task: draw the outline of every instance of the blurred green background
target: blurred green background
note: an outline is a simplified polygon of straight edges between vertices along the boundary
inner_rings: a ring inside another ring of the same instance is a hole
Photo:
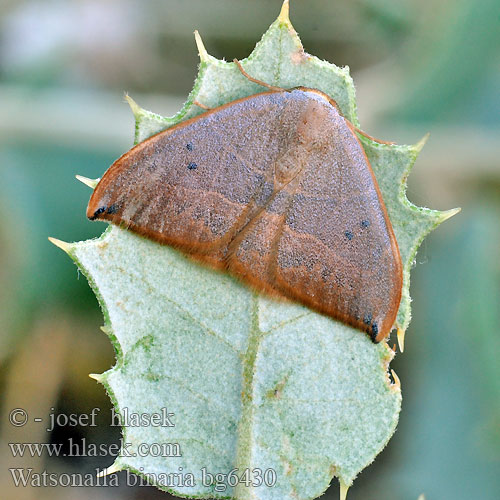
[[[133,117],[122,97],[125,90],[144,107],[169,116],[184,102],[196,74],[198,59],[192,32],[198,28],[210,53],[219,58],[245,58],[280,10],[280,1],[188,0],[43,0],[2,0],[0,7],[0,185],[0,309],[1,459],[0,492],[1,499],[148,499],[169,497],[153,488],[14,488],[8,468],[22,467],[59,472],[92,472],[111,463],[111,457],[13,458],[7,442],[47,442],[67,444],[69,438],[97,443],[119,442],[119,431],[109,427],[109,402],[102,387],[86,376],[106,370],[114,363],[113,348],[99,328],[103,321],[95,298],[71,261],[46,240],[49,235],[71,242],[99,235],[106,225],[87,221],[84,211],[91,191],[74,179],[75,174],[96,178],[133,143]],[[409,180],[408,198],[415,203],[441,210],[461,206],[462,212],[439,228],[421,247],[412,274],[413,320],[407,334],[405,354],[398,354],[392,365],[401,379],[404,399],[398,431],[376,461],[361,474],[349,493],[349,500],[415,500],[423,492],[428,500],[500,499],[500,383],[498,326],[500,322],[500,50],[500,12],[498,0],[334,0],[291,0],[291,19],[307,51],[339,65],[349,65],[356,84],[361,127],[375,137],[400,143],[415,143],[427,132],[432,133]],[[59,426],[48,434],[39,423],[16,429],[7,423],[10,409],[22,407],[32,414],[85,413],[96,407],[102,408],[97,428]],[[337,499],[338,485],[335,480],[326,495]]]

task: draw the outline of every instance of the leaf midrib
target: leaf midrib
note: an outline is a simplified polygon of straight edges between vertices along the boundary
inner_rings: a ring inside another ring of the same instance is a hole
[[[252,465],[253,460],[252,453],[253,431],[255,407],[253,403],[254,399],[253,397],[255,381],[255,367],[261,341],[263,337],[263,333],[259,327],[258,305],[259,301],[258,296],[255,292],[252,296],[252,308],[251,329],[249,333],[249,337],[248,346],[243,359],[242,368],[242,389],[241,393],[242,407],[241,418],[237,434],[237,444],[236,467],[240,472],[246,469],[252,470]],[[234,498],[240,499],[253,497],[253,488],[238,486],[235,487]]]

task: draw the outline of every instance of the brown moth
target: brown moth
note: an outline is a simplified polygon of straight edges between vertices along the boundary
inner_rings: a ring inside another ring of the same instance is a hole
[[[297,301],[315,310],[367,332],[376,343],[385,338],[393,327],[401,298],[402,282],[402,265],[398,247],[376,179],[353,125],[341,115],[335,101],[318,90],[300,87],[288,90],[265,85],[272,90],[239,99],[211,110],[150,137],[127,152],[109,168],[94,190],[87,209],[87,218],[110,221],[160,243],[170,245],[213,268],[226,270],[258,290]]]

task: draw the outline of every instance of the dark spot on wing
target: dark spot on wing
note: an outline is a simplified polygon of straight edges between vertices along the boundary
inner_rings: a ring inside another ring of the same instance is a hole
[[[362,228],[368,228],[370,225],[370,221],[368,220],[364,220],[360,222],[362,223],[360,224]]]
[[[190,142],[186,144],[186,149],[189,151],[193,151],[194,148],[192,143]]]
[[[109,206],[107,210],[107,214],[113,214],[117,213],[118,209],[118,206],[115,204],[113,204]]]
[[[187,167],[188,169],[193,170],[197,168],[197,164],[194,162],[190,162]]]
[[[349,231],[345,231],[345,233],[344,233],[346,238],[350,241],[354,236],[354,234],[353,233]]]
[[[92,217],[88,218],[91,220],[93,220],[95,219],[101,214],[105,212],[107,208],[108,207],[105,206],[98,208],[94,213]]]
[[[370,325],[372,321],[372,315],[371,313],[364,315],[363,321],[366,325]]]
[[[378,326],[379,325],[375,322],[373,322],[371,326],[371,329],[370,336],[373,342],[375,342],[377,336],[379,331]]]

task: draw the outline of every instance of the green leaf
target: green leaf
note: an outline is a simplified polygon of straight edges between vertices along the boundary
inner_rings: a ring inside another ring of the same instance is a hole
[[[231,277],[199,266],[174,250],[112,226],[99,239],[70,244],[60,243],[87,277],[105,313],[105,331],[115,346],[118,361],[110,371],[95,377],[104,384],[117,410],[127,409],[129,414],[156,414],[166,408],[172,415],[173,427],[123,426],[123,442],[132,444],[124,450],[137,456],[119,456],[108,472],[127,469],[145,476],[152,484],[180,496],[252,499],[310,499],[323,493],[335,475],[340,480],[344,494],[356,475],[378,455],[396,428],[401,401],[399,382],[391,383],[387,367],[394,354],[385,342],[375,345],[361,332],[295,304],[276,302],[256,294]],[[357,126],[353,83],[347,68],[340,68],[306,54],[288,18],[288,1],[284,2],[282,11],[242,66],[255,78],[283,88],[302,86],[320,89],[336,100],[344,116]],[[381,144],[360,135],[380,186],[395,232],[405,266],[404,292],[396,326],[405,329],[410,318],[409,269],[420,242],[427,233],[451,214],[415,207],[405,197],[405,180],[422,144],[403,146]],[[196,33],[201,62],[194,88],[182,110],[170,119],[144,110],[129,98],[136,120],[136,143],[157,132],[204,111],[194,101],[213,107],[264,90],[244,77],[234,65],[209,56]],[[268,471],[266,478],[270,482],[275,471],[276,485],[226,487],[203,481],[202,471],[226,475],[236,467],[240,476],[246,469]],[[170,455],[178,445],[182,456],[161,457],[141,453],[141,444],[171,443]],[[178,473],[177,481],[166,474]]]
[[[202,268],[177,252],[115,227],[110,227],[100,239],[72,244],[66,250],[88,277],[105,313],[107,331],[118,353],[117,364],[113,369],[97,377],[106,387],[117,409],[127,408],[130,413],[158,413],[164,407],[175,414],[173,428],[124,427],[123,437],[136,453],[139,443],[179,443],[183,456],[168,458],[142,457],[116,459],[114,470],[124,469],[157,474],[177,472],[179,467],[196,475],[197,486],[192,488],[165,487],[161,480],[152,483],[180,495],[249,498],[254,494],[258,498],[314,498],[326,490],[334,474],[348,485],[385,445],[395,428],[400,407],[400,387],[389,382],[386,368],[394,352],[384,343],[374,345],[365,334],[297,305],[278,303],[257,295],[227,275]],[[212,473],[229,473],[234,467],[277,471],[277,484],[273,488],[257,487],[254,493],[245,488],[219,493],[212,487],[202,487],[200,471],[204,467]]]

